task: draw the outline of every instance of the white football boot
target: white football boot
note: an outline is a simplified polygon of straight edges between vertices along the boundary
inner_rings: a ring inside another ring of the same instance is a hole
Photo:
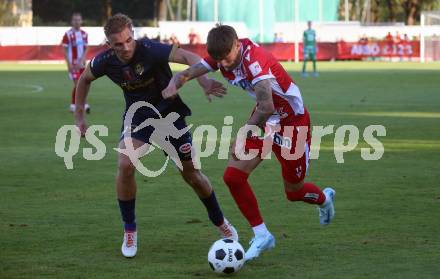
[[[131,258],[135,256],[137,252],[137,231],[124,231],[124,236],[123,243],[121,249],[122,253],[124,257]]]
[[[334,204],[335,190],[331,188],[328,187],[323,190],[323,192],[326,198],[325,202],[320,206],[318,206],[319,216],[321,226],[322,225],[327,225],[333,220],[335,213]]]
[[[238,234],[236,230],[226,218],[224,218],[224,223],[221,225],[217,227],[220,233],[221,237],[222,238],[226,238],[231,239],[237,241],[239,240]]]
[[[275,239],[273,235],[269,232],[265,233],[266,234],[256,236],[250,241],[250,245],[251,245],[245,254],[245,260],[248,261],[252,260],[256,258],[260,255],[260,253],[266,250],[269,250],[275,247]]]

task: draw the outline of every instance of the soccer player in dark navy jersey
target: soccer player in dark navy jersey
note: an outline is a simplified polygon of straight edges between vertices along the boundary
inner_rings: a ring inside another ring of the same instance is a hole
[[[124,14],[116,14],[109,19],[104,28],[105,34],[110,48],[93,58],[81,76],[77,87],[75,119],[77,127],[83,135],[87,128],[84,116],[84,106],[90,87],[91,82],[104,75],[122,88],[126,104],[121,136],[118,149],[125,150],[130,146],[134,147],[136,160],[146,154],[139,148],[153,141],[162,147],[154,136],[166,134],[170,131],[183,131],[179,137],[175,138],[171,135],[162,144],[173,147],[181,165],[180,172],[184,180],[192,187],[207,209],[209,218],[214,225],[218,228],[222,237],[238,239],[237,233],[233,226],[224,218],[208,178],[199,170],[194,167],[192,159],[192,140],[191,135],[187,130],[184,118],[192,113],[179,97],[164,100],[160,92],[168,85],[172,75],[168,62],[172,62],[189,65],[197,64],[202,59],[197,55],[179,48],[174,45],[166,45],[146,39],[135,40],[131,19]],[[135,204],[136,192],[135,169],[131,155],[120,151],[118,155],[118,170],[116,178],[116,188],[117,196],[124,226],[124,238],[121,250],[124,257],[135,257],[137,250],[137,232],[135,220]],[[225,88],[216,81],[203,76],[197,79],[209,100],[213,96],[221,97],[225,92]],[[160,118],[169,116],[172,118],[175,127],[149,126],[139,129],[145,122],[152,123]],[[149,104],[145,106],[138,106],[134,113],[130,114],[130,107],[139,104]],[[132,117],[131,126],[126,125],[125,115]]]

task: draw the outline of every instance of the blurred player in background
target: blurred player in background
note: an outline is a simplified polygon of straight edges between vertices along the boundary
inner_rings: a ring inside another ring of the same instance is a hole
[[[75,99],[76,85],[82,72],[84,71],[85,67],[86,58],[88,45],[88,35],[85,31],[81,29],[82,19],[82,15],[79,13],[73,13],[71,19],[72,28],[65,32],[62,40],[62,44],[64,48],[64,54],[65,60],[67,64],[69,74],[69,78],[73,81],[74,85],[71,94],[71,102],[69,110],[74,113],[75,109]],[[90,106],[86,103],[85,108],[87,113],[91,112],[90,111]]]
[[[84,116],[84,105],[91,83],[95,80],[105,75],[122,88],[126,104],[126,110],[123,116],[124,121],[128,109],[134,104],[141,102],[147,102],[152,105],[160,112],[161,116],[152,113],[152,109],[144,106],[136,110],[132,119],[131,126],[125,127],[123,122],[118,150],[127,150],[127,146],[133,146],[136,157],[143,157],[141,147],[154,141],[155,135],[163,135],[167,136],[166,146],[172,145],[181,162],[182,168],[180,172],[184,181],[192,187],[206,208],[209,218],[219,231],[222,238],[230,238],[238,240],[238,235],[232,225],[224,218],[213,189],[209,180],[202,172],[194,167],[192,159],[192,135],[187,131],[176,139],[163,127],[156,128],[149,126],[135,132],[135,128],[141,126],[148,121],[155,122],[161,118],[178,114],[178,119],[171,123],[173,131],[182,131],[186,129],[185,117],[191,115],[191,111],[181,99],[166,100],[162,98],[161,92],[168,84],[172,77],[172,73],[168,63],[173,62],[188,65],[196,64],[201,59],[197,55],[179,48],[175,45],[164,44],[147,39],[135,40],[132,22],[130,18],[122,14],[116,14],[109,19],[104,29],[110,48],[93,58],[87,66],[78,83],[77,89],[75,118],[77,126],[83,135],[87,128]],[[137,188],[135,178],[135,167],[130,157],[120,152],[118,156],[118,170],[116,178],[116,187],[117,197],[124,226],[124,237],[121,249],[122,253],[125,257],[135,257],[137,250],[137,228],[135,220],[135,202]],[[212,95],[220,97],[226,92],[222,84],[205,76],[201,76],[198,80],[208,98]],[[173,203],[173,199],[163,201]],[[161,142],[154,142],[160,146]]]
[[[316,67],[316,54],[317,50],[316,41],[316,34],[315,30],[312,29],[312,22],[308,20],[308,29],[305,30],[303,34],[303,61],[302,76],[306,77],[308,75],[306,71],[306,64],[308,60],[312,60],[313,66],[313,75],[317,78],[318,74]]]
[[[190,45],[200,44],[201,41],[200,38],[199,34],[193,29],[195,28],[191,28],[190,31],[190,33],[188,35],[188,40]]]
[[[245,152],[257,149],[260,155],[248,160],[240,159],[235,148],[237,141],[233,144],[227,168],[224,173],[224,180],[241,212],[251,225],[255,235],[245,256],[246,260],[251,260],[259,256],[261,252],[275,246],[275,239],[266,226],[260,213],[256,198],[248,181],[248,177],[261,162],[267,154],[262,153],[272,151],[276,156],[280,164],[286,198],[290,201],[301,201],[317,205],[319,210],[319,218],[322,225],[330,224],[334,216],[334,207],[333,203],[335,192],[332,188],[327,188],[322,191],[319,187],[312,183],[304,181],[309,165],[309,153],[311,140],[309,115],[304,105],[299,89],[278,61],[268,52],[248,39],[238,39],[236,32],[232,27],[225,25],[218,25],[209,32],[207,40],[207,50],[209,55],[198,63],[175,75],[168,86],[162,93],[164,97],[169,98],[176,96],[178,90],[186,81],[203,75],[211,71],[219,70],[228,82],[245,90],[255,99],[257,104],[252,113],[250,118],[245,125],[257,126],[266,131],[265,138],[271,137],[273,142],[268,150],[263,149],[263,139],[252,134],[248,134],[245,143]],[[285,153],[296,154],[296,145],[300,146],[299,159],[286,159]],[[301,127],[308,128],[302,140],[297,137]],[[285,135],[284,130],[291,128],[291,135]]]

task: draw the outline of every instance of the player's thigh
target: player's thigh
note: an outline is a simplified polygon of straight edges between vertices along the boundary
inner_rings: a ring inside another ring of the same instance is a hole
[[[274,148],[273,150],[281,166],[281,172],[283,179],[285,188],[290,191],[294,191],[298,190],[302,187],[304,179],[307,173],[309,164],[309,152],[308,143],[306,143],[306,147],[304,152],[300,158],[296,159],[289,158],[285,158],[282,153],[281,148]],[[291,151],[292,155],[295,153]]]
[[[309,60],[310,58],[310,49],[309,47],[305,47],[303,51],[303,59],[305,60]]]
[[[196,167],[193,161],[193,156],[196,156],[195,150],[194,150],[192,142],[192,134],[188,131],[182,135],[178,138],[169,137],[169,140],[176,152],[176,154],[182,165],[182,169],[180,170],[181,174],[185,180],[190,180],[199,179],[201,175],[201,171]],[[182,130],[188,128],[184,118],[180,118],[174,122],[174,124],[177,130]],[[167,156],[172,154],[167,154],[164,150],[164,154]]]
[[[188,166],[193,165],[192,158],[195,154],[195,151],[193,147],[192,140],[192,134],[188,131],[182,135],[178,138],[169,137],[169,141],[173,146],[182,164],[186,161],[185,165]],[[188,128],[184,118],[180,118],[174,122],[174,125],[177,130],[182,130]],[[167,154],[164,150],[165,155],[171,155]]]
[[[255,138],[246,139],[245,146],[245,154],[247,157],[252,149],[252,152],[257,151],[253,157],[249,159],[241,158],[235,154],[237,150],[236,149],[236,145],[235,141],[231,146],[230,151],[230,157],[228,163],[228,167],[233,167],[238,169],[248,174],[252,172],[261,162],[264,156],[262,156],[263,144],[263,140]]]
[[[135,131],[137,127],[145,121],[145,117],[140,113],[138,115],[136,112],[132,118],[130,123],[125,123],[125,113],[122,120],[122,122],[118,148],[125,151],[124,153],[131,152],[128,154],[124,154],[120,152],[119,153],[118,159],[125,162],[131,158],[140,158],[146,154],[150,147],[150,137],[154,130],[149,126],[145,127],[142,129]]]
[[[118,154],[118,167],[120,168],[127,169],[134,168],[134,161],[146,154],[150,146],[148,143],[132,137],[122,137],[117,147],[121,150]]]
[[[238,160],[235,158],[230,157],[229,161],[227,166],[230,167],[236,168],[244,172],[249,174],[260,164],[262,160],[260,157],[256,157],[252,159],[248,160]]]
[[[306,50],[304,50],[303,55],[303,61],[307,61],[309,58],[309,56]]]
[[[284,185],[285,191],[292,192],[294,192],[300,190],[304,185],[304,180],[301,181],[296,183],[292,183],[283,179],[283,183]]]

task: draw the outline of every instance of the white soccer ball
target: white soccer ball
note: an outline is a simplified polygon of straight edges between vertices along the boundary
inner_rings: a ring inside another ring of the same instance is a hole
[[[213,243],[209,250],[208,255],[208,262],[213,271],[217,273],[226,274],[230,274],[238,272],[243,266],[245,262],[244,258],[245,254],[244,250],[240,243],[231,239],[221,239]]]

